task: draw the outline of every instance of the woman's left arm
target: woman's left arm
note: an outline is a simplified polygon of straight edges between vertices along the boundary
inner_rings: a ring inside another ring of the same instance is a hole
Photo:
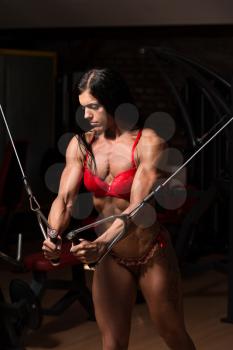
[[[130,201],[128,207],[121,214],[128,214],[132,212],[144,199],[154,189],[158,179],[162,173],[161,169],[164,169],[164,162],[166,162],[165,156],[165,152],[166,144],[163,139],[157,136],[155,132],[151,129],[144,129],[137,148],[139,161],[139,165],[136,172],[132,186],[130,196]],[[96,241],[105,242],[111,242],[123,229],[123,223],[121,219],[116,219],[112,225],[99,237],[98,237]],[[142,209],[142,213],[138,212],[139,219],[133,220],[140,224],[140,220],[144,217],[145,214]]]
[[[132,186],[131,191],[130,198],[130,202],[128,207],[123,213],[129,213],[142,202],[145,197],[153,190],[165,167],[165,164],[167,160],[165,155],[166,143],[151,129],[144,129],[138,146],[139,165],[136,172]]]

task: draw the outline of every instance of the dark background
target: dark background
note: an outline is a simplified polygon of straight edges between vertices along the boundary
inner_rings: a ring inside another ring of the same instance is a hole
[[[72,2],[49,1],[46,6],[25,1],[22,6],[14,2],[1,1],[0,49],[0,68],[1,72],[0,91],[1,102],[15,140],[28,142],[28,152],[25,158],[25,168],[30,182],[46,214],[55,195],[60,172],[64,162],[64,152],[59,149],[58,144],[61,137],[66,133],[75,133],[77,129],[72,94],[74,83],[83,71],[93,66],[112,67],[121,72],[128,82],[135,97],[141,116],[145,118],[155,111],[166,111],[176,120],[176,133],[169,143],[170,147],[176,147],[186,156],[192,152],[193,148],[177,102],[158,68],[154,54],[150,51],[143,54],[142,48],[152,46],[171,50],[196,61],[218,74],[231,84],[232,77],[233,37],[232,6],[228,1],[188,4],[182,1],[176,4],[145,1],[143,8],[138,2],[127,2],[118,4],[101,1],[96,8],[84,1]],[[187,168],[187,183],[193,186],[199,191],[204,192],[214,183],[220,179],[221,186],[216,189],[220,198],[216,204],[208,203],[207,209],[201,217],[196,245],[200,248],[200,239],[205,246],[204,250],[213,249],[227,252],[230,214],[228,209],[230,198],[228,194],[231,185],[230,154],[230,137],[224,134]],[[188,75],[182,65],[162,60],[161,64],[173,82],[186,105],[197,138],[202,136],[218,119],[210,106],[205,107],[205,113],[201,117],[200,89],[190,87],[188,105],[185,97]],[[0,160],[3,165],[9,138],[1,121],[0,138]],[[217,91],[231,108],[230,91],[219,84]],[[56,174],[50,182],[50,189],[46,183],[47,168],[57,164]],[[20,224],[23,230],[30,231],[32,226],[35,231],[33,218],[29,220],[24,217]],[[11,183],[20,182],[20,174],[15,170],[6,187],[12,190]],[[17,231],[11,223],[16,219],[11,217],[7,231],[12,232]],[[27,199],[23,198],[21,205],[28,215]],[[7,235],[7,241],[16,236],[12,233]],[[9,191],[4,197],[10,198],[14,195]],[[15,200],[10,205],[15,208],[17,204]],[[29,241],[31,236],[29,232],[26,236]],[[215,80],[208,77],[210,84]],[[224,114],[220,107],[220,114]],[[41,238],[39,232],[36,237]],[[216,153],[216,148],[221,150]]]

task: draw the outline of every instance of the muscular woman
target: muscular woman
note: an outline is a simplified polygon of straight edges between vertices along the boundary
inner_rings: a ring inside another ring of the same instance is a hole
[[[83,75],[78,86],[79,101],[84,111],[84,117],[90,124],[91,130],[84,134],[73,137],[68,146],[66,154],[66,165],[61,177],[58,195],[52,205],[49,216],[49,223],[57,233],[59,238],[68,225],[82,180],[86,187],[93,195],[93,203],[100,217],[106,217],[117,214],[130,213],[153,189],[160,176],[158,164],[166,144],[153,130],[148,128],[130,127],[125,115],[119,124],[119,108],[133,101],[126,83],[116,72],[108,69],[92,69]],[[132,310],[136,299],[137,288],[140,287],[148,307],[151,318],[157,330],[171,350],[195,350],[195,347],[185,328],[182,303],[180,276],[176,258],[167,231],[157,222],[153,212],[152,203],[146,205],[127,225],[127,231],[123,237],[105,257],[94,272],[92,292],[97,323],[101,332],[104,350],[122,350],[128,348]],[[84,239],[78,244],[72,246],[71,253],[83,263],[95,262],[102,256],[111,242],[123,229],[123,220],[117,219],[112,223],[101,227],[95,240],[91,242]],[[47,239],[42,248],[46,258],[51,260],[59,256],[60,248]]]

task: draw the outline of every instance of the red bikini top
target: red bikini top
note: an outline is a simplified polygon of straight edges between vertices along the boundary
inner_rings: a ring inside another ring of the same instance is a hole
[[[93,174],[87,167],[87,161],[89,154],[88,152],[84,163],[84,184],[87,190],[93,193],[95,197],[104,197],[108,196],[120,198],[124,199],[129,200],[130,194],[131,189],[134,176],[137,170],[136,165],[134,159],[134,152],[137,144],[141,136],[142,130],[139,130],[135,141],[132,148],[132,154],[131,159],[132,163],[132,167],[129,169],[120,173],[113,178],[113,179],[110,185],[99,177]]]

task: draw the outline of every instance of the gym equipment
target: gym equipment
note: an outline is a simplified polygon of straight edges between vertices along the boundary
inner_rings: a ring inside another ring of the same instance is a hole
[[[232,109],[228,106],[229,102],[224,100],[218,92],[214,85],[211,83],[209,78],[213,79],[226,85],[229,91],[229,84],[225,84],[225,81],[215,74],[204,67],[193,62],[177,54],[156,48],[151,47],[143,50],[150,51],[153,55],[157,64],[159,58],[169,62],[182,63],[182,66],[186,72],[191,76],[192,80],[198,87],[202,93],[202,101],[208,101],[214,112],[213,116],[215,119],[213,123],[215,128],[224,121],[227,116],[229,120],[204,144],[201,146],[206,135],[209,136],[209,132],[198,138],[196,138],[190,118],[176,88],[168,75],[164,73],[163,69],[159,69],[163,77],[170,87],[182,112],[182,116],[187,128],[192,145],[192,147],[198,147],[198,150],[185,162],[183,166],[187,165],[190,160],[210,141],[232,121]],[[23,180],[28,194],[32,211],[36,212],[39,225],[44,236],[46,237],[46,234],[43,228],[43,222],[48,228],[49,226],[47,220],[40,211],[38,203],[32,193],[22,169]],[[166,181],[142,201],[142,202],[129,216],[133,216],[148,199],[155,195],[156,192],[168,182]],[[73,239],[75,235],[82,231],[90,228],[91,226],[87,226],[77,230],[75,230],[69,233],[68,238]],[[121,232],[119,236],[110,244],[108,251],[109,252],[114,244],[123,236],[124,232]],[[126,223],[127,218],[129,217],[121,216],[119,217]],[[230,236],[231,248],[230,252],[232,252],[232,233]],[[14,146],[7,124],[6,126],[13,145]],[[203,102],[202,109],[202,114],[206,107]],[[215,171],[214,175],[217,174],[216,168],[220,170],[218,166],[215,166]],[[232,319],[232,307],[231,310],[231,314],[228,320]],[[1,107],[2,115],[5,122],[5,118]],[[200,134],[202,135],[205,130],[201,130]],[[233,267],[230,272],[232,272],[229,276],[233,274]],[[231,179],[232,181],[232,171],[230,171]],[[210,134],[213,130],[213,126],[210,131]],[[96,223],[92,226],[96,226],[99,223]],[[18,160],[20,168],[22,166]],[[228,97],[231,92],[228,91]],[[161,67],[159,63],[157,67]],[[215,122],[217,118],[219,122]],[[173,176],[177,174],[177,170]],[[113,221],[116,218],[112,217]],[[228,226],[231,228],[232,224]],[[214,165],[220,165],[215,163]],[[183,168],[182,166],[179,171]],[[230,256],[232,259],[232,254]],[[109,220],[110,218],[105,219]]]
[[[24,280],[15,279],[10,282],[9,293],[11,303],[7,302],[4,297],[2,290],[0,288],[0,324],[1,344],[0,346],[1,350],[23,350],[24,336],[28,329],[36,329],[40,327],[42,316],[40,304],[39,300],[28,284]],[[14,266],[22,268],[21,255],[21,238],[19,238],[19,243],[17,253],[17,260],[1,252],[0,253],[0,258]]]
[[[4,298],[2,291],[0,289],[0,309],[1,319],[0,323],[1,337],[1,350],[18,350],[24,349],[24,336],[28,329],[36,329],[40,327],[41,321],[41,315],[40,302],[34,294],[30,287],[25,281],[19,280],[13,280],[10,284],[10,293],[11,303],[7,303]]]
[[[37,296],[41,301],[46,290],[51,289],[57,289],[66,290],[65,294],[56,302],[48,308],[42,308],[42,314],[51,315],[59,315],[76,300],[81,304],[86,311],[90,320],[95,320],[94,311],[92,300],[91,293],[86,284],[84,267],[70,252],[70,244],[65,242],[62,246],[59,265],[54,266],[49,261],[44,258],[42,251],[26,256],[24,260],[24,265],[27,270],[32,272],[32,278],[30,286],[36,296]],[[71,268],[72,276],[70,280],[54,279],[49,278],[49,273],[55,270],[61,270],[67,267]]]

